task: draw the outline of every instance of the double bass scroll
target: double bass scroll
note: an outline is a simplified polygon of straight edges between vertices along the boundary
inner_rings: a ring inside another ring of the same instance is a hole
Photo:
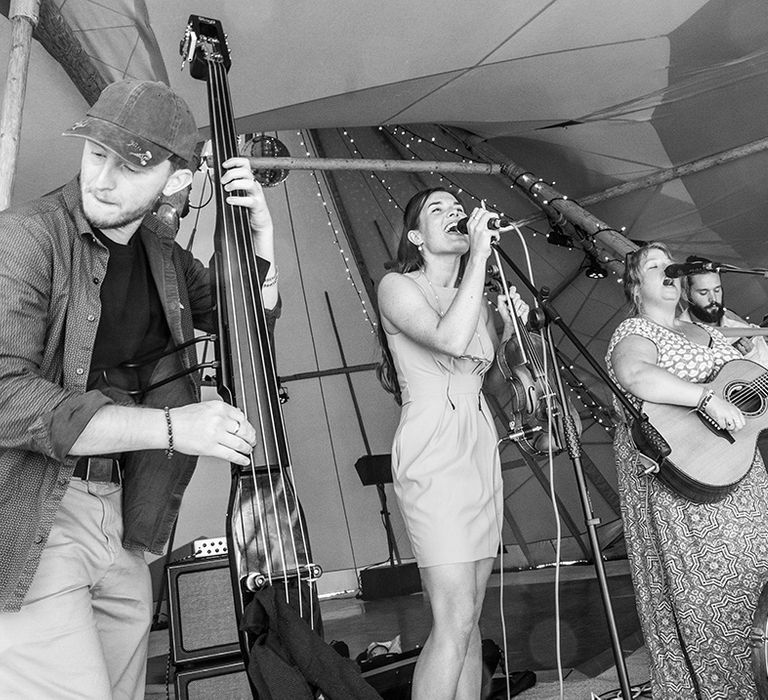
[[[286,598],[309,624],[319,623],[315,582],[322,570],[312,561],[306,524],[297,498],[279,392],[269,321],[262,301],[263,263],[255,253],[247,210],[227,203],[221,183],[223,162],[238,155],[235,126],[227,75],[231,61],[221,21],[191,14],[180,49],[193,78],[206,81],[210,121],[217,216],[214,237],[212,293],[216,303],[218,326],[216,353],[219,366],[216,378],[218,392],[223,400],[243,410],[247,420],[257,427],[257,443],[250,457],[250,467],[233,466],[227,521],[228,545],[238,624],[252,595],[268,586],[282,588]],[[246,655],[250,642],[241,635],[241,644]]]

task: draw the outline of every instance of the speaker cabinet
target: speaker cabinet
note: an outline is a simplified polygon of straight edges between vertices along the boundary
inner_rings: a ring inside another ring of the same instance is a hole
[[[194,667],[178,670],[176,675],[175,686],[177,700],[253,700],[254,695],[249,684],[242,660],[203,667]]]
[[[228,559],[226,555],[170,563],[167,568],[169,598],[171,657],[175,665],[223,660],[240,655],[240,650]]]

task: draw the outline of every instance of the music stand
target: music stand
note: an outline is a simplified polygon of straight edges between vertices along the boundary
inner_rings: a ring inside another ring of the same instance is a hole
[[[361,571],[360,577],[361,585],[361,598],[372,599],[413,593],[421,590],[420,577],[416,563],[402,563],[391,521],[385,488],[385,483],[392,483],[391,454],[363,455],[354,464],[363,486],[372,485],[376,486],[381,508],[380,513],[387,540],[389,566],[368,568]]]
[[[355,468],[363,485],[376,485],[381,507],[380,513],[386,533],[390,565],[401,564],[401,559],[392,528],[390,514],[387,507],[387,498],[384,484],[392,483],[391,466],[391,454],[380,454],[378,455],[367,455],[359,458],[355,464]]]

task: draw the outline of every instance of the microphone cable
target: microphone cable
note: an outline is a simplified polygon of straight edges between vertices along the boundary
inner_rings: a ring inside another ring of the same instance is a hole
[[[562,665],[560,591],[562,534],[562,526],[554,486],[554,463],[553,440],[548,441],[547,456],[549,475],[549,493],[556,530],[554,596],[555,618],[555,648],[560,700],[564,700],[564,682]],[[504,619],[503,600],[504,579],[503,574],[503,544],[501,551],[500,609],[504,639],[505,672],[507,679],[507,690],[508,698],[510,693],[506,630]],[[512,222],[511,227],[516,233],[523,249],[528,277],[535,288],[535,283],[528,244],[518,226]],[[547,434],[552,436],[554,432],[552,393],[548,390],[545,395],[547,411]],[[494,250],[504,289],[509,290],[498,253]],[[550,360],[549,353],[543,350],[543,361],[544,377],[547,377]],[[552,343],[551,334],[545,339],[543,330],[539,332],[544,350]],[[534,306],[538,306],[538,300],[534,299]],[[507,438],[501,438],[500,443]]]

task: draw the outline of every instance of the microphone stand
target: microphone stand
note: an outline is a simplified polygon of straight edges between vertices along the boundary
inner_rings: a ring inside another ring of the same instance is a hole
[[[762,268],[742,268],[728,264],[719,264],[713,271],[721,274],[724,273],[736,273],[761,276],[768,278],[768,269]]]
[[[574,468],[597,577],[609,632],[613,654],[622,696],[626,700],[636,697],[632,692],[616,624],[598,539],[596,527],[601,521],[595,517],[581,461],[581,447],[574,420],[565,408],[568,404],[551,333],[551,324],[555,322],[616,396],[630,415],[634,417],[640,431],[666,444],[647,419],[628,399],[564,321],[549,300],[549,288],[543,287],[539,292],[525,274],[495,242],[493,248],[537,299],[544,316],[542,326],[546,331],[546,345],[555,377],[558,399],[561,406],[566,448]],[[669,445],[665,451],[669,454]]]

